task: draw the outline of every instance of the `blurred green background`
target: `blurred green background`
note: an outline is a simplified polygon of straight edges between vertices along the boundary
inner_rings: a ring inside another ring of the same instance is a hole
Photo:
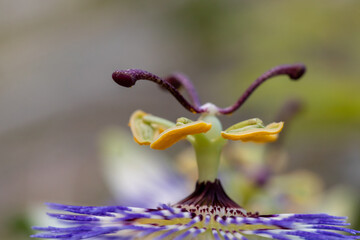
[[[272,121],[285,101],[289,99],[300,99],[305,106],[287,131],[285,147],[291,160],[289,169],[303,168],[312,170],[324,179],[327,188],[339,184],[348,185],[356,196],[360,195],[360,80],[360,1],[353,0],[251,1],[228,0],[168,1],[53,0],[11,1],[0,1],[0,206],[0,239],[25,239],[30,223],[27,216],[35,204],[51,202],[86,204],[104,204],[111,197],[102,176],[98,140],[102,132],[110,126],[126,127],[130,114],[137,108],[171,120],[183,116],[195,119],[168,94],[149,82],[142,82],[131,89],[121,88],[112,82],[111,75],[115,69],[140,68],[164,76],[174,71],[184,72],[192,79],[204,103],[211,102],[223,107],[233,104],[254,79],[267,70],[279,64],[303,62],[309,70],[301,81],[293,82],[284,77],[271,80],[258,89],[242,108],[229,117],[221,117],[226,127],[245,119],[258,117],[267,122]],[[171,156],[180,151],[187,143],[182,143],[164,152]]]

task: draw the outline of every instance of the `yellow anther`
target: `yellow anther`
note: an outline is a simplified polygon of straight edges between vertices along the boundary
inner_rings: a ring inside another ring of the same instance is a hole
[[[135,141],[139,144],[142,145],[150,145],[155,138],[159,136],[161,132],[165,130],[165,128],[161,126],[152,124],[145,121],[144,122],[144,117],[151,115],[139,110],[137,110],[132,114],[130,118],[129,125]]]
[[[240,140],[245,142],[250,141],[261,143],[272,142],[278,139],[278,134],[283,128],[284,123],[282,122],[278,122],[280,123],[272,123],[266,126],[267,127],[261,127],[247,128],[243,130],[240,129],[227,131],[223,131],[221,134],[223,138],[233,140]]]
[[[194,122],[193,122],[169,128],[164,131],[151,143],[150,147],[154,149],[161,150],[165,149],[171,146],[184,138],[188,135],[192,135],[197,134],[204,133],[210,130],[211,126],[211,124],[203,121],[196,121]]]

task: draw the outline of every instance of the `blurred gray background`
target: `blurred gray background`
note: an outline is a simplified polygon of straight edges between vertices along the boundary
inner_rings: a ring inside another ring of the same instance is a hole
[[[151,83],[141,82],[130,89],[121,88],[112,81],[111,74],[115,69],[142,68],[163,77],[174,71],[184,72],[192,79],[204,103],[211,102],[223,107],[233,104],[254,79],[270,68],[280,64],[302,62],[308,66],[308,72],[302,80],[295,83],[283,77],[266,82],[239,111],[228,117],[222,117],[224,127],[252,117],[258,117],[267,122],[272,121],[285,101],[290,98],[301,99],[305,105],[304,111],[295,119],[287,133],[285,144],[291,159],[291,168],[308,168],[321,175],[328,186],[341,183],[360,189],[360,127],[360,67],[360,2],[355,0],[285,1],[239,1],[231,0],[169,1],[51,0],[11,1],[1,0],[0,5],[0,234],[2,239],[22,239],[27,225],[23,218],[31,204],[51,201],[84,204],[102,204],[109,199],[109,194],[100,174],[98,137],[109,126],[127,126],[128,118],[134,110],[139,109],[173,120],[182,116],[196,118],[186,111],[170,95]],[[170,156],[187,144],[183,143],[166,151]]]

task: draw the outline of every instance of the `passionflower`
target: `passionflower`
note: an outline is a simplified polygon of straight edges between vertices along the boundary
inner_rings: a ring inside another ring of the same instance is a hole
[[[359,231],[346,228],[346,217],[340,217],[323,214],[281,214],[263,215],[257,212],[248,212],[227,195],[220,181],[217,177],[221,150],[228,139],[233,140],[260,142],[266,142],[275,141],[283,126],[283,122],[264,125],[262,121],[256,118],[243,121],[223,130],[222,125],[216,115],[223,114],[230,114],[239,108],[259,85],[270,78],[279,75],[286,75],[295,80],[300,78],[305,72],[305,67],[301,64],[276,66],[258,78],[245,92],[234,105],[224,108],[220,108],[210,103],[202,105],[192,83],[183,74],[175,74],[163,79],[155,75],[145,71],[134,69],[113,72],[113,79],[122,86],[131,87],[139,80],[150,80],[160,85],[167,90],[189,111],[200,114],[199,118],[195,121],[181,117],[175,123],[138,110],[131,116],[129,124],[135,140],[139,145],[150,145],[151,148],[160,150],[168,148],[178,141],[185,139],[191,143],[195,150],[198,169],[198,179],[193,193],[176,203],[170,204],[161,204],[152,208],[139,208],[123,206],[73,206],[57,204],[48,204],[49,208],[57,212],[48,214],[66,223],[66,227],[35,227],[34,229],[42,232],[31,237],[58,239],[199,239],[243,239],[267,239],[290,240],[298,239],[307,240],[324,239],[328,240],[353,239],[360,239]],[[189,95],[192,101],[187,101],[179,91],[182,86]]]

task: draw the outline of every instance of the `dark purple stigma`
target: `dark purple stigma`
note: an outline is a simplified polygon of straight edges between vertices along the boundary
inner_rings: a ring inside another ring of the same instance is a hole
[[[120,85],[128,88],[134,85],[139,80],[146,80],[154,82],[171,93],[178,101],[182,105],[188,110],[193,113],[201,113],[206,112],[209,110],[202,107],[197,93],[192,83],[185,75],[178,73],[173,74],[164,79],[144,70],[136,69],[130,69],[126,70],[121,70],[115,71],[112,75],[113,80]],[[259,86],[267,80],[273,77],[281,75],[288,75],[291,79],[296,80],[302,77],[306,71],[306,67],[302,64],[295,64],[291,65],[281,65],[273,68],[266,72],[253,82],[250,86],[237,101],[236,103],[231,106],[224,108],[217,108],[217,113],[224,114],[231,114],[244,104],[248,98],[255,90]],[[182,87],[188,94],[190,98],[190,102],[185,99],[183,95],[178,91]]]
[[[165,80],[149,72],[143,70],[137,69],[129,69],[127,70],[121,70],[115,71],[112,75],[113,80],[120,85],[126,87],[130,87],[135,85],[136,81],[141,80],[146,80],[151,81],[159,85],[163,88],[170,92],[186,109],[193,113],[201,113],[205,111],[200,108],[200,104],[199,99],[195,90],[190,80],[185,77],[185,75],[179,74],[174,74],[165,79]],[[178,90],[178,88],[183,87],[188,93],[191,98],[192,102],[188,102],[184,97]]]
[[[134,85],[135,85],[136,80],[134,80],[132,76],[123,71],[115,71],[112,75],[113,80],[118,84],[124,87],[126,87],[128,88]]]
[[[288,74],[291,79],[296,80],[300,78],[305,74],[306,70],[306,69],[305,65],[301,64],[296,64],[292,65],[292,67],[290,67],[287,73],[283,73],[286,74]]]
[[[267,80],[273,77],[281,75],[288,75],[292,80],[296,80],[302,77],[305,72],[306,72],[306,68],[305,65],[301,64],[294,64],[290,65],[281,65],[273,68],[269,70],[263,74],[253,82],[250,86],[237,101],[234,105],[225,108],[221,108],[219,109],[219,113],[224,114],[231,114],[244,104],[250,95],[262,84]]]

